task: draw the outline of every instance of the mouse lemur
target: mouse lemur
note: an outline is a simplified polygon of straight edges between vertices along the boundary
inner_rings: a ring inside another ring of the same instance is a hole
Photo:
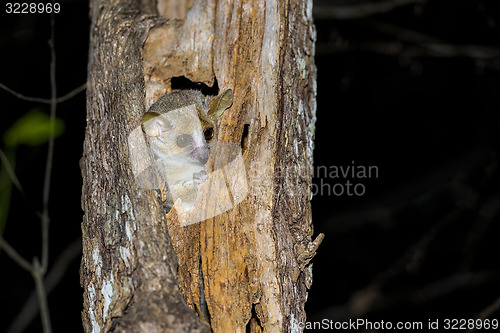
[[[167,188],[167,199],[166,204],[170,209],[179,197],[184,211],[191,209],[195,204],[198,186],[207,180],[208,176],[203,168],[209,157],[210,144],[216,136],[217,120],[224,111],[232,105],[233,97],[233,90],[229,89],[216,96],[206,96],[196,90],[180,90],[165,95],[152,105],[142,119],[142,128],[147,137],[155,159],[157,169]]]

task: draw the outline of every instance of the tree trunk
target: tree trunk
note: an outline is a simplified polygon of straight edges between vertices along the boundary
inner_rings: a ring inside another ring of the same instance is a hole
[[[82,206],[85,213],[82,225],[83,247],[81,282],[84,292],[83,324],[86,332],[114,331],[121,332],[245,332],[279,332],[302,331],[305,320],[306,289],[311,285],[311,260],[322,239],[322,234],[312,243],[311,198],[312,158],[315,114],[314,28],[312,24],[312,0],[264,1],[197,0],[173,1],[158,1],[160,17],[152,0],[93,0],[91,4],[91,31],[87,101],[87,126],[82,163],[83,187]],[[218,141],[238,147],[235,161],[240,161],[240,170],[226,167],[223,174],[230,190],[244,186],[246,195],[239,198],[232,192],[229,201],[234,207],[212,218],[183,227],[175,209],[165,214],[160,190],[140,188],[134,175],[134,164],[148,159],[136,155],[129,140],[140,128],[142,116],[153,102],[171,89],[171,78],[180,76],[207,85],[218,85],[221,91],[230,88],[234,91],[234,104],[220,117]]]

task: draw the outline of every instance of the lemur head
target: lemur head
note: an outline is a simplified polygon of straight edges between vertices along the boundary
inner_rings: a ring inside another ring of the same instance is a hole
[[[183,90],[164,95],[155,103],[143,117],[142,122],[143,131],[148,137],[155,158],[176,158],[179,162],[186,161],[204,164],[208,160],[210,143],[216,136],[216,126],[217,120],[224,111],[232,105],[233,95],[232,90],[228,89],[217,96],[205,96],[200,91],[192,90]]]

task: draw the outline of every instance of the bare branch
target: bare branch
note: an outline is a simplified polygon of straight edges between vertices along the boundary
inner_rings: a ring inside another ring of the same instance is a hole
[[[57,286],[64,276],[69,266],[81,253],[82,246],[81,245],[81,239],[79,238],[71,243],[59,256],[51,267],[44,281],[46,293],[48,296],[56,286]],[[23,332],[33,320],[37,314],[39,307],[36,290],[34,290],[30,295],[21,310],[11,324],[6,333]]]
[[[425,0],[388,0],[375,3],[370,2],[349,6],[343,6],[329,5],[328,2],[323,2],[315,3],[313,9],[313,17],[316,19],[335,19],[342,20],[357,19],[383,13],[389,12],[397,8],[412,4],[421,3]]]
[[[481,68],[485,67],[496,71],[500,70],[500,48],[496,46],[467,44],[461,45],[456,45],[416,31],[378,21],[363,22],[371,29],[393,37],[394,41],[359,41],[343,40],[339,38],[327,43],[319,43],[316,45],[317,55],[325,55],[356,51],[357,50],[372,52],[390,56],[414,58],[424,57],[447,58],[454,58],[458,57],[469,58],[475,60],[476,65]]]
[[[500,297],[496,299],[489,305],[478,314],[475,318],[477,319],[481,319],[483,320],[489,318],[496,312],[500,310]],[[467,330],[466,333],[470,333],[475,332],[478,330],[476,328],[472,328]]]
[[[452,44],[435,37],[416,31],[384,22],[371,20],[364,23],[371,29],[394,38],[394,41],[369,41],[360,42],[352,41],[339,43],[338,39],[330,43],[318,43],[317,48],[320,55],[350,51],[358,49],[372,51],[378,53],[392,55],[400,55],[404,53],[414,56],[440,57],[444,58],[455,57],[464,57],[482,60],[497,60],[500,56],[500,48],[495,46],[465,44],[461,45]],[[414,46],[408,46],[401,44],[404,42]]]
[[[478,318],[483,319],[485,319],[491,317],[491,315],[500,310],[500,298],[499,296],[496,300],[487,307],[484,309],[479,313]]]
[[[470,230],[467,234],[463,247],[462,246],[463,260],[460,269],[463,271],[471,270],[473,263],[479,255],[479,249],[490,227],[497,221],[495,218],[500,212],[500,197],[492,197],[485,200],[485,202],[479,207],[478,211],[479,213],[475,221],[471,225]]]
[[[414,58],[421,57],[451,58],[456,57],[463,57],[480,60],[496,61],[500,55],[500,48],[480,45],[452,45],[445,42],[441,43],[422,43],[412,46],[405,46],[399,41],[394,41],[390,42],[384,41],[370,41],[368,42],[351,42],[340,45],[336,42],[326,43],[318,43],[317,47],[318,51],[318,55],[324,55],[341,53],[361,50],[393,56],[398,56],[406,54]]]
[[[75,96],[81,92],[86,90],[87,86],[87,85],[86,81],[85,83],[71,91],[65,95],[62,96],[57,98],[55,102],[60,103],[70,99]]]
[[[19,255],[17,251],[12,247],[2,238],[0,238],[0,246],[7,254],[12,259],[20,266],[26,270],[31,273],[33,269],[32,265],[20,255]]]
[[[449,213],[439,220],[437,224],[432,227],[417,243],[408,249],[406,253],[391,266],[374,278],[368,286],[354,293],[350,300],[351,308],[354,314],[361,317],[373,309],[376,303],[379,303],[382,296],[380,292],[383,286],[388,284],[398,275],[405,270],[410,271],[417,271],[424,260],[430,245],[439,234],[447,227],[454,222],[462,210],[456,210]]]
[[[40,306],[40,314],[41,314],[44,331],[44,333],[51,333],[51,327],[44,284],[43,283],[43,276],[44,272],[39,262],[38,258],[35,257],[33,260],[33,264],[31,264],[21,256],[2,238],[0,238],[0,247],[4,249],[7,254],[17,263],[23,268],[31,273],[35,281],[36,289],[38,297],[38,301]]]
[[[369,21],[368,24],[370,28],[387,35],[392,36],[399,40],[417,45],[426,50],[428,55],[439,57],[467,57],[477,59],[485,59],[498,58],[500,55],[500,48],[492,46],[478,45],[459,45],[451,44],[438,38],[419,32],[395,25],[380,21]]]
[[[490,318],[493,314],[499,310],[500,310],[500,297],[499,297],[496,299],[489,305],[478,314],[476,318],[479,319],[483,319]],[[473,332],[476,330],[471,330],[468,332]]]
[[[1,148],[0,149],[0,158],[12,182],[21,194],[25,195],[25,193],[17,177],[14,172],[10,163],[7,157]]]
[[[21,94],[1,83],[0,84],[0,88],[10,93],[16,97],[23,100],[40,103],[47,104],[51,104],[52,100],[53,99],[48,99],[33,97],[26,96]],[[65,95],[62,96],[57,98],[55,102],[60,103],[70,99],[79,93],[85,90],[87,86],[87,83],[85,83],[71,91]]]
[[[33,260],[33,266],[34,268],[32,272],[33,277],[35,281],[36,289],[38,297],[38,301],[40,306],[40,314],[42,319],[43,331],[45,333],[49,333],[52,331],[48,306],[47,297],[45,290],[45,287],[43,281],[44,270],[36,256]]]
[[[51,37],[49,43],[51,55],[50,69],[51,97],[49,101],[42,99],[27,97],[18,93],[0,83],[0,87],[21,99],[43,103],[49,102],[50,106],[50,132],[45,173],[44,178],[41,219],[42,231],[42,248],[41,263],[37,257],[33,257],[33,263],[31,264],[21,256],[6,242],[0,236],[0,247],[17,263],[23,268],[30,272],[35,282],[43,328],[44,333],[49,333],[52,331],[47,299],[46,287],[44,281],[44,277],[48,269],[49,235],[49,208],[50,185],[53,161],[55,136],[54,131],[57,104],[72,97],[84,89],[86,85],[81,86],[68,94],[58,99],[56,88],[56,68],[55,43],[55,24],[54,13],[51,16]],[[6,156],[2,150],[0,150],[0,158],[5,166],[8,174],[12,181],[22,194],[24,192],[19,181],[15,175]],[[62,272],[55,267],[51,272],[55,272],[47,278],[47,286],[51,280],[59,281],[64,272],[67,267],[68,263],[66,263]],[[80,244],[78,244],[78,254],[80,250]],[[51,289],[56,285],[55,281],[51,287]]]
[[[320,318],[328,318],[335,321],[342,321],[351,318],[361,318],[369,312],[384,311],[384,310],[406,304],[420,305],[429,303],[436,299],[451,295],[459,290],[476,288],[480,286],[498,279],[500,272],[496,271],[485,271],[481,272],[466,272],[453,274],[437,281],[418,288],[411,288],[405,291],[400,290],[390,293],[385,294],[379,291],[372,291],[369,293],[360,294],[357,301],[366,303],[366,312],[359,314],[356,310],[357,305],[353,304],[352,300],[342,305],[330,307],[323,311],[313,319]],[[500,299],[498,299],[484,311],[496,311],[500,306]],[[365,298],[364,301],[361,297]]]
[[[54,33],[54,17],[52,14],[51,21],[51,37],[49,45],[50,45],[51,56],[50,71],[51,93],[50,116],[50,135],[48,145],[47,159],[45,172],[43,192],[42,227],[42,255],[41,268],[43,272],[46,272],[48,265],[49,221],[49,207],[48,209],[50,190],[50,185],[52,170],[54,147],[54,140],[55,138],[54,131],[57,101],[56,82],[55,72],[56,70],[56,63]]]

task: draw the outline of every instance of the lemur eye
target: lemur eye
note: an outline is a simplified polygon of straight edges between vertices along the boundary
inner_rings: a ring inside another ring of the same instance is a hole
[[[209,127],[211,128],[207,128],[204,132],[205,140],[208,141],[213,138],[214,134],[214,132],[213,128]]]
[[[190,134],[184,134],[179,136],[178,136],[176,140],[177,145],[182,148],[189,146],[192,142],[193,140]]]

